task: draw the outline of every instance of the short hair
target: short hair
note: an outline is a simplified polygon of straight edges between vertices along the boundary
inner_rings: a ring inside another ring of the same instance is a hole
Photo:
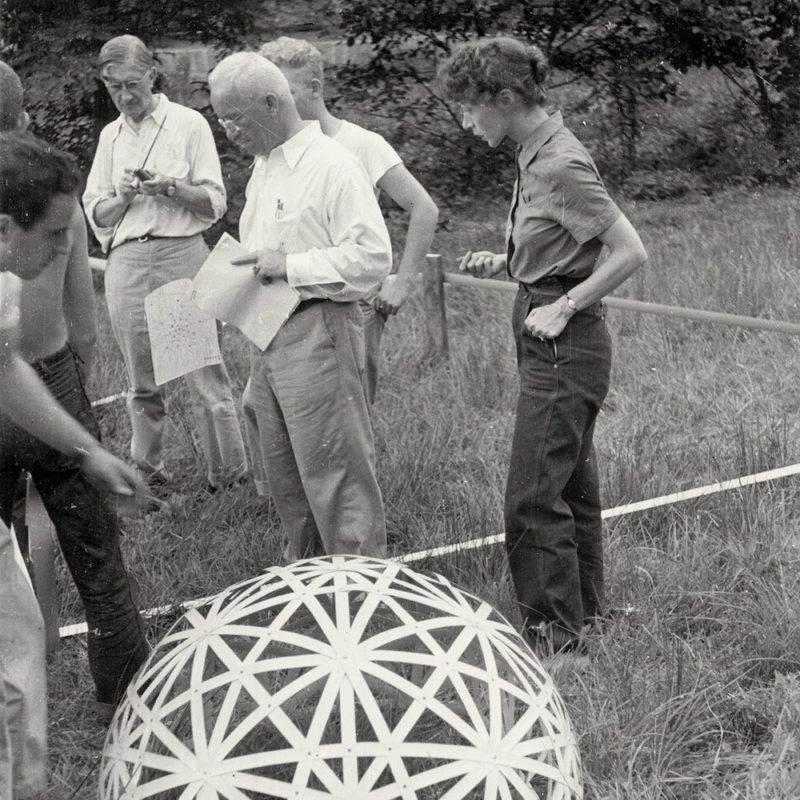
[[[220,83],[226,88],[233,88],[248,97],[252,97],[266,91],[274,93],[283,101],[291,101],[291,94],[287,80],[276,65],[254,52],[242,52],[232,54],[222,59],[208,76],[209,89],[220,92]]]
[[[500,36],[463,43],[457,46],[438,69],[437,79],[445,94],[453,101],[470,103],[483,102],[493,102],[501,90],[508,89],[516,93],[527,106],[543,106],[546,102],[547,96],[544,84],[549,70],[546,58],[538,47],[507,36]]]
[[[23,89],[21,81],[15,71],[5,61],[0,61],[0,131],[9,131],[14,130],[23,111]]]
[[[23,230],[29,230],[46,214],[51,198],[57,194],[76,194],[79,182],[79,174],[71,157],[29,134],[0,133],[0,213],[9,215]]]
[[[103,45],[98,56],[98,70],[101,74],[106,66],[113,65],[133,64],[145,70],[154,66],[155,62],[154,56],[141,39],[132,35],[126,34],[112,38]]]
[[[324,62],[321,52],[312,44],[305,40],[282,36],[274,40],[263,44],[259,49],[259,54],[278,66],[283,66],[295,68],[310,66],[315,77],[322,81],[324,72]]]

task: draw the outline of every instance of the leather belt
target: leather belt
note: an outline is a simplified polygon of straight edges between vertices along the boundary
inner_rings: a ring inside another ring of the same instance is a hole
[[[145,243],[152,240],[171,239],[181,239],[189,237],[171,236],[154,235],[149,233],[139,237],[132,237],[123,241],[116,245],[111,249],[115,249],[123,245],[130,243]]]
[[[292,316],[301,312],[314,305],[321,303],[328,302],[327,298],[312,297],[300,301],[292,313]]]

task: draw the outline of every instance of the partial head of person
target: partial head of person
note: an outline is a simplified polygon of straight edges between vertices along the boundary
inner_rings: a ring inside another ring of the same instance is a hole
[[[225,58],[210,72],[208,80],[211,104],[228,138],[244,151],[254,155],[267,156],[271,151],[289,138],[300,121],[287,80],[276,66],[257,53],[235,53]]]
[[[24,279],[34,278],[57,257],[69,252],[71,223],[75,209],[75,196],[79,183],[79,176],[72,158],[28,134],[0,133],[0,271],[9,271]]]
[[[277,66],[286,77],[298,112],[303,119],[315,119],[324,105],[324,62],[320,51],[308,41],[282,36],[261,46],[258,53]]]
[[[155,58],[140,38],[130,35],[122,35],[113,38],[106,42],[101,49],[98,59],[98,72],[116,108],[123,114],[135,122],[139,122],[149,114],[155,106],[153,87],[156,77]]]
[[[23,89],[21,81],[15,71],[4,61],[0,61],[0,132],[22,133],[27,130],[30,120],[29,116],[24,109],[23,100]]]
[[[448,99],[460,104],[462,112],[462,126],[486,141],[492,147],[497,147],[507,135],[520,141],[521,133],[517,128],[527,129],[525,122],[533,115],[542,114],[547,98],[545,84],[548,73],[548,62],[539,47],[506,36],[499,36],[464,43],[454,48],[449,56],[438,68],[437,79]]]

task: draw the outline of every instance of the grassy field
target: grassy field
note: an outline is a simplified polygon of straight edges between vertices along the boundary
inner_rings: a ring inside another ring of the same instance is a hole
[[[785,799],[800,797],[800,553],[798,480],[790,479],[618,518],[607,524],[607,582],[610,605],[634,609],[590,637],[591,670],[556,676],[580,740],[587,798],[638,800],[709,798]],[[612,311],[608,318],[616,346],[612,388],[596,431],[606,508],[798,461],[797,341],[791,337]],[[423,311],[417,296],[391,324],[384,340],[384,370],[375,416],[380,478],[385,497],[392,554],[501,532],[502,500],[517,381],[509,331],[510,295],[448,287],[450,361],[437,366],[423,361]],[[618,293],[638,299],[798,321],[800,248],[795,194],[772,189],[626,207],[642,234],[651,262]],[[127,562],[138,583],[142,608],[207,595],[276,562],[282,545],[275,513],[248,489],[211,499],[202,493],[203,473],[187,418],[185,390],[171,389],[170,463],[181,495],[171,509],[125,523]],[[102,730],[93,719],[84,640],[69,638],[50,660],[51,800],[94,798]],[[495,604],[513,623],[518,619],[501,546],[493,546],[424,564]],[[434,246],[450,266],[466,248],[500,248],[505,207],[489,203],[448,219]],[[98,397],[123,389],[123,372],[99,296],[103,319],[95,392]],[[122,403],[102,409],[102,422],[109,445],[123,454],[129,428]],[[247,373],[243,339],[230,330],[225,341],[229,367],[240,393]],[[77,598],[60,568],[61,623],[81,619]],[[162,618],[148,623],[154,641],[172,621]]]

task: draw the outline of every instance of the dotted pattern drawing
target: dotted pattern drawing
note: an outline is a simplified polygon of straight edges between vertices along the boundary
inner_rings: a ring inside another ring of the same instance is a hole
[[[577,800],[583,797],[579,752],[564,705],[551,678],[513,627],[487,603],[463,591],[438,574],[416,570],[394,562],[350,556],[334,556],[299,561],[242,582],[186,613],[159,643],[127,691],[108,732],[101,768],[100,797],[223,800],[266,798],[370,800],[494,799]]]

